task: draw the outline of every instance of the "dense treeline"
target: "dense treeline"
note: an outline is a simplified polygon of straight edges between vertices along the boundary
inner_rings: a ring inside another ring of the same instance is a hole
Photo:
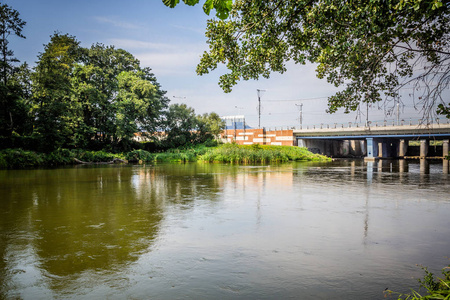
[[[79,41],[69,34],[53,33],[43,52],[38,54],[36,65],[32,68],[26,63],[19,65],[12,50],[8,46],[8,37],[12,35],[23,38],[22,32],[25,22],[20,19],[18,12],[3,3],[0,7],[0,50],[1,54],[0,69],[0,148],[21,148],[49,153],[59,148],[103,150],[118,152],[145,147],[132,139],[137,132],[148,141],[145,146],[148,150],[162,149],[204,142],[218,134],[224,125],[217,114],[196,115],[193,109],[183,104],[170,104],[168,99],[150,68],[141,68],[139,60],[127,51],[97,43],[88,48],[81,47]]]

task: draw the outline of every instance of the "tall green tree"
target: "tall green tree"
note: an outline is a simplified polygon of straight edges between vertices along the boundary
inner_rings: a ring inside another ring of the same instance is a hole
[[[74,68],[78,61],[80,56],[80,50],[79,43],[72,35],[55,33],[51,38],[50,42],[44,47],[44,52],[39,54],[37,64],[34,70],[33,77],[33,112],[36,117],[34,134],[41,138],[45,150],[52,150],[55,148],[67,145],[73,145],[76,129],[80,122],[79,108],[79,103],[73,100],[72,77]]]
[[[449,112],[449,101],[442,96],[450,83],[450,0],[377,0],[355,1],[323,0],[280,0],[270,1],[236,0],[227,20],[209,20],[206,32],[210,49],[203,56],[197,68],[197,74],[203,75],[217,68],[218,64],[225,64],[230,72],[221,76],[219,83],[226,93],[240,80],[257,79],[261,77],[268,78],[272,72],[286,72],[286,62],[292,61],[300,65],[310,62],[317,64],[317,76],[337,86],[342,87],[341,91],[329,98],[329,112],[334,112],[341,108],[346,112],[357,110],[362,102],[371,103],[384,100],[399,100],[401,88],[413,88],[415,99],[424,110],[425,115],[431,112],[431,108],[439,104],[439,112],[444,114]]]
[[[134,133],[142,131],[153,134],[160,125],[162,110],[166,109],[168,100],[156,79],[150,68],[141,68],[139,60],[125,50],[99,44],[95,44],[89,49],[82,49],[83,55],[80,64],[76,66],[73,78],[73,84],[76,100],[81,104],[83,119],[80,135],[85,137],[84,144],[94,140],[103,145],[120,142],[124,144],[129,143]]]
[[[216,112],[212,112],[210,113],[206,113],[197,116],[197,136],[198,142],[204,142],[210,139],[218,139],[219,135],[225,128],[225,120],[224,122]]]
[[[8,47],[9,43],[9,39],[11,35],[21,38],[26,38],[21,32],[26,23],[19,16],[19,12],[5,4],[0,4],[0,86],[0,136],[11,136],[13,132],[23,131],[23,123],[20,118],[27,112],[22,95],[21,86],[15,83],[9,83],[16,69],[15,63],[20,61],[14,57],[14,52]]]
[[[12,62],[18,62],[18,59],[14,58],[14,54],[13,50],[9,49],[8,44],[9,44],[8,37],[12,34],[20,38],[26,38],[22,33],[23,27],[25,26],[26,22],[22,20],[19,16],[19,12],[5,4],[0,4],[0,50],[1,54],[0,71],[1,80],[4,85],[7,85],[8,79],[14,68]]]
[[[171,104],[165,114],[165,120],[163,130],[166,134],[166,137],[163,143],[164,143],[166,147],[173,148],[179,147],[188,144],[194,144],[196,140],[196,132],[198,124],[197,117],[193,108],[189,107],[185,104]]]
[[[118,93],[118,75],[122,72],[135,71],[140,69],[138,60],[125,50],[97,43],[93,45],[88,49],[82,47],[80,61],[75,67],[74,74],[72,78],[73,87],[75,95],[75,101],[81,104],[82,114],[82,122],[79,128],[80,141],[82,145],[89,143],[92,139],[102,145],[109,144],[115,138],[114,135],[116,128],[116,113],[114,104]]]

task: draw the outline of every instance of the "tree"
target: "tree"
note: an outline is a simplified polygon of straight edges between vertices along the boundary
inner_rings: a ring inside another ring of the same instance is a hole
[[[188,144],[194,144],[196,137],[196,133],[198,122],[193,108],[189,107],[185,104],[171,104],[165,114],[165,120],[163,129],[166,134],[166,137],[164,141],[165,146],[170,148],[174,148]]]
[[[211,10],[214,9],[216,10],[216,16],[220,18],[220,19],[224,19],[228,18],[232,5],[233,1],[231,0],[206,0],[203,6],[203,9],[206,14],[209,15]],[[181,1],[179,0],[162,0],[163,3],[167,6],[173,8]],[[184,3],[191,6],[195,5],[199,3],[199,0],[183,0]]]
[[[11,63],[14,62],[18,62],[18,60],[13,57],[14,53],[11,49],[7,48],[9,43],[8,39],[11,34],[13,34],[21,38],[26,38],[22,34],[22,30],[26,23],[26,22],[20,19],[18,11],[11,8],[5,4],[0,4],[0,45],[1,57],[0,68],[1,80],[5,86],[14,67]]]
[[[211,112],[210,114],[206,113],[202,115],[197,115],[197,128],[198,126],[197,132],[198,142],[204,142],[210,139],[216,139],[219,135],[225,128],[225,123],[216,112]]]
[[[72,76],[74,68],[80,57],[80,50],[79,43],[73,36],[56,33],[51,38],[50,42],[46,45],[43,53],[38,54],[38,61],[33,74],[33,110],[36,117],[34,134],[39,136],[43,143],[44,150],[51,150],[66,145],[74,145],[76,134],[75,136],[76,129],[80,122],[79,108],[79,103],[73,101]]]
[[[150,138],[154,138],[153,134],[160,125],[162,110],[166,109],[168,100],[156,79],[150,68],[141,68],[139,60],[125,50],[99,44],[95,44],[89,49],[82,49],[83,54],[81,59],[81,63],[76,66],[73,78],[73,85],[77,101],[81,103],[83,119],[81,128],[83,128],[84,141],[89,142],[95,140],[103,146],[112,143],[116,144],[120,142],[124,145],[129,143],[135,132],[145,131]]]
[[[412,88],[415,101],[419,102],[425,115],[431,114],[431,108],[439,105],[439,113],[448,114],[450,108],[448,100],[443,99],[443,92],[450,84],[450,16],[449,12],[450,0],[370,0],[362,1],[314,0],[265,1],[239,0],[234,3],[228,20],[208,20],[206,34],[210,48],[203,55],[197,69],[199,75],[207,74],[221,63],[226,65],[230,72],[221,76],[219,83],[225,92],[230,92],[232,87],[240,80],[257,79],[261,76],[267,79],[272,72],[286,72],[286,62],[292,61],[298,64],[304,64],[308,61],[317,64],[317,76],[343,89],[329,98],[329,112],[335,112],[342,107],[345,112],[356,111],[362,103],[371,103],[384,100],[388,103],[392,100],[399,101],[402,88]]]
[[[0,135],[7,136],[11,136],[13,132],[20,131],[22,122],[20,121],[20,117],[26,110],[21,95],[20,85],[14,84],[10,84],[10,80],[16,69],[14,65],[18,60],[14,57],[14,53],[8,46],[9,43],[8,38],[12,34],[20,38],[25,38],[22,34],[22,30],[26,22],[20,19],[18,12],[5,4],[0,4],[0,53],[1,53],[0,68]]]
[[[115,105],[118,92],[118,75],[122,72],[136,71],[140,69],[138,60],[125,50],[97,43],[93,45],[89,49],[81,48],[81,56],[75,68],[72,78],[72,82],[75,95],[75,100],[80,104],[82,112],[82,121],[79,127],[81,140],[82,144],[87,144],[93,141],[98,143],[103,146],[117,141],[116,130],[116,107]]]

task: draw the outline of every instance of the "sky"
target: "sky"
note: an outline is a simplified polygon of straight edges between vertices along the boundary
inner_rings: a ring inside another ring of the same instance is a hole
[[[100,43],[124,49],[140,60],[142,67],[150,67],[172,103],[183,103],[195,109],[196,114],[215,112],[221,116],[244,115],[247,123],[252,127],[258,127],[258,100],[257,89],[264,90],[261,94],[261,127],[276,128],[298,127],[300,122],[300,104],[301,108],[303,126],[324,124],[366,122],[366,111],[363,115],[355,113],[345,114],[341,111],[334,114],[326,114],[327,102],[326,97],[333,95],[338,89],[324,80],[318,79],[315,74],[315,66],[311,64],[301,66],[290,63],[286,64],[288,71],[283,74],[273,73],[270,79],[264,79],[238,82],[231,93],[224,93],[218,85],[219,76],[227,72],[223,65],[209,74],[201,76],[196,75],[195,69],[203,52],[208,49],[205,36],[205,30],[208,19],[214,18],[213,11],[209,17],[203,11],[201,5],[192,7],[180,4],[174,9],[166,7],[161,0],[131,0],[127,1],[107,0],[7,0],[2,1],[18,11],[22,20],[27,22],[23,30],[26,40],[15,37],[10,38],[10,47],[14,52],[16,58],[33,66],[54,32],[67,33],[76,37],[83,47],[89,47],[93,44]],[[390,122],[397,119],[393,114],[386,115],[385,109],[375,105],[369,109],[368,120],[381,123],[385,118]],[[418,119],[421,115],[413,110],[412,104],[405,103],[399,107],[400,120]]]

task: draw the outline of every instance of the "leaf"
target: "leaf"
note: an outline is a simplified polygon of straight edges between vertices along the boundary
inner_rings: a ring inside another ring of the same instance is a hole
[[[203,8],[204,12],[208,15],[210,14],[211,9],[215,8],[214,7],[214,1],[212,0],[208,0],[204,3]]]
[[[194,6],[194,5],[198,4],[199,0],[183,0],[184,3],[190,6]]]
[[[165,5],[171,8],[174,8],[179,2],[179,0],[162,0],[162,1],[164,4]]]

